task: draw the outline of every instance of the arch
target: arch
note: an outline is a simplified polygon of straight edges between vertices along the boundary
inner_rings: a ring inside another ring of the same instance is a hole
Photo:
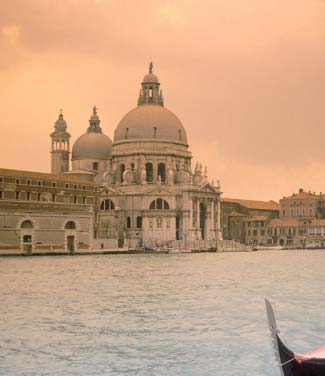
[[[142,228],[142,217],[141,216],[137,216],[136,221],[136,227],[138,228]]]
[[[145,164],[146,174],[146,182],[151,183],[153,182],[153,164],[149,162]]]
[[[100,210],[106,210],[104,211],[110,210],[114,210],[115,208],[115,206],[112,200],[110,199],[106,199],[102,201],[100,206]]]
[[[65,225],[65,229],[73,230],[76,229],[76,223],[73,221],[68,221]]]
[[[158,166],[158,176],[160,176],[161,182],[165,182],[166,180],[166,171],[165,164],[163,163],[159,163]]]
[[[131,218],[129,215],[127,218],[127,228],[131,228]]]
[[[21,223],[20,228],[23,229],[33,229],[33,225],[32,221],[28,220],[25,220]]]
[[[119,168],[120,178],[120,182],[122,183],[124,182],[123,175],[123,174],[125,170],[125,164],[121,163],[123,164],[120,164]]]
[[[165,210],[169,209],[169,205],[167,201],[160,198],[158,198],[151,202],[150,206],[149,208],[153,210],[159,209],[160,211],[161,209]]]

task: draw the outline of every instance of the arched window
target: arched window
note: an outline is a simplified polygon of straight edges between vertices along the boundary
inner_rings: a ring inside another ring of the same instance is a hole
[[[125,164],[121,164],[120,167],[120,181],[122,184],[124,180],[123,178],[123,174],[125,170]]]
[[[76,229],[76,225],[75,222],[71,221],[68,221],[65,226],[65,229]]]
[[[150,209],[154,210],[157,209],[165,209],[163,210],[169,209],[169,205],[168,202],[160,198],[157,199],[151,202],[150,207]]]
[[[153,167],[152,163],[149,162],[145,164],[146,172],[146,182],[152,183],[153,181]]]
[[[109,199],[104,199],[106,200],[103,200],[100,206],[100,210],[114,210],[115,208],[113,201]]]
[[[159,163],[158,166],[158,176],[160,176],[161,182],[165,182],[166,180],[165,168],[165,164],[163,163]]]
[[[142,217],[140,216],[139,215],[136,219],[136,227],[138,228],[142,228]]]
[[[127,218],[127,228],[131,228],[131,218],[129,215]]]
[[[22,222],[20,227],[23,229],[33,229],[33,224],[30,220],[26,220]]]

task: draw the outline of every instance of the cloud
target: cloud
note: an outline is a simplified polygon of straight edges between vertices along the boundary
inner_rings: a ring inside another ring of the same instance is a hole
[[[12,145],[5,141],[0,144],[0,156],[4,160],[12,149],[11,155],[22,149],[22,144],[39,145],[36,135],[44,140],[40,151],[44,156],[48,148],[44,141],[50,132],[59,108],[63,107],[69,118],[69,127],[75,138],[86,129],[90,109],[95,102],[99,107],[105,130],[111,136],[122,115],[135,105],[140,82],[150,60],[154,60],[154,68],[160,78],[166,105],[180,117],[187,131],[191,149],[209,165],[210,174],[223,180],[228,190],[240,179],[245,179],[245,169],[250,176],[242,183],[245,193],[254,192],[256,179],[263,178],[266,194],[271,194],[275,174],[283,179],[297,181],[297,171],[308,180],[313,166],[325,159],[323,140],[325,136],[325,70],[325,2],[313,0],[277,0],[271,1],[205,0],[154,1],[66,0],[13,0],[0,3],[0,70],[2,107],[0,111],[6,134]],[[22,162],[36,170],[49,168],[49,160],[33,154],[30,160],[17,156],[9,161],[17,169]],[[279,184],[278,192],[287,189],[287,182]],[[319,178],[319,185],[325,185],[325,176]],[[23,132],[24,139],[17,138]]]

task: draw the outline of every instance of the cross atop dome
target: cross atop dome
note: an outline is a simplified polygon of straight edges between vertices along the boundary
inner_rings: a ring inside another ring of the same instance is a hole
[[[145,75],[141,84],[142,88],[139,95],[138,101],[138,105],[149,104],[157,104],[162,106],[165,104],[164,103],[161,89],[159,92],[159,88],[160,84],[158,78],[153,72],[153,64],[154,63],[150,62],[149,67],[149,71],[150,72]]]

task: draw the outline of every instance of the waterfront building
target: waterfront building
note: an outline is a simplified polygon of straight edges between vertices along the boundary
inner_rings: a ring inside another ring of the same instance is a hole
[[[102,247],[123,246],[127,245],[133,247],[143,245],[192,246],[199,241],[202,247],[216,244],[217,239],[221,239],[220,218],[220,183],[216,186],[208,181],[207,170],[198,163],[192,171],[191,161],[192,157],[189,147],[185,129],[178,117],[164,106],[164,100],[158,78],[153,72],[152,64],[150,64],[149,71],[142,80],[137,106],[129,111],[121,120],[115,130],[112,151],[104,177],[104,181],[101,190],[101,198],[96,231],[96,243]]]
[[[310,191],[306,192],[300,188],[298,193],[294,193],[290,196],[284,197],[280,200],[280,218],[270,221],[267,226],[268,244],[276,244],[287,247],[299,248],[312,247],[324,247],[325,243],[325,196],[322,192],[318,194]]]
[[[51,174],[5,169],[0,169],[0,249],[21,250],[27,253],[47,251],[68,251],[145,246],[214,247],[222,237],[220,222],[220,183],[214,185],[208,178],[207,169],[198,164],[192,169],[192,158],[185,129],[178,117],[165,107],[159,81],[150,63],[149,71],[143,78],[136,107],[123,116],[115,130],[113,141],[103,133],[95,106],[91,115],[87,131],[76,140],[72,148],[70,169],[70,137],[67,124],[61,111],[51,134]]]
[[[223,234],[223,239],[231,239],[244,244],[264,243],[268,241],[264,238],[266,234],[266,225],[274,218],[279,217],[279,204],[274,201],[265,201],[225,198],[221,198],[221,223]]]
[[[63,251],[72,253],[77,250],[88,250],[92,248],[92,238],[94,214],[98,192],[94,183],[66,176],[35,172],[4,169],[0,169],[0,249],[10,253],[22,252],[26,254],[41,252],[52,252]]]

